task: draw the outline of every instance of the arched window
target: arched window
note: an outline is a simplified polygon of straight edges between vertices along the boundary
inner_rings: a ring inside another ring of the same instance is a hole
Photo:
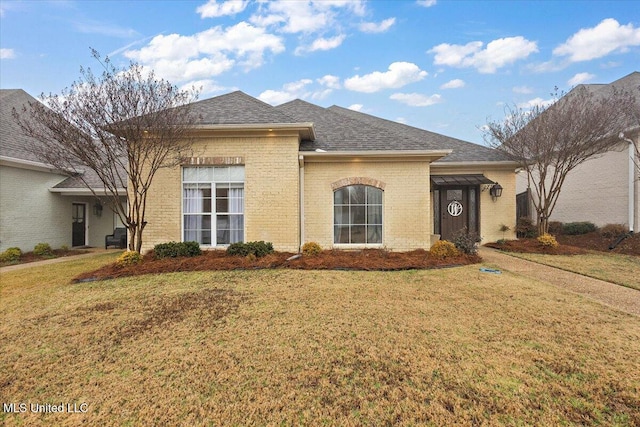
[[[334,190],[334,244],[382,244],[382,189],[366,185],[351,185]]]

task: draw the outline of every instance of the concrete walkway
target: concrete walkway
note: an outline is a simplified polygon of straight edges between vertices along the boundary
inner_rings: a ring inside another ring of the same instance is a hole
[[[39,266],[64,262],[72,260],[85,258],[94,256],[98,254],[110,252],[120,251],[120,249],[110,249],[106,250],[101,248],[89,248],[81,250],[85,251],[89,251],[89,253],[82,254],[78,255],[73,255],[49,259],[41,261],[37,261],[33,262],[0,267],[0,273],[2,273],[24,269]]]
[[[525,276],[549,283],[576,293],[614,308],[636,316],[640,316],[640,291],[578,274],[515,257],[491,248],[481,247],[479,253],[485,263],[521,276]]]

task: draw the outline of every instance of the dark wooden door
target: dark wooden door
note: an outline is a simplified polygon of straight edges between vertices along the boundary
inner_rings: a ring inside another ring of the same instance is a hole
[[[445,187],[440,190],[440,223],[441,239],[450,241],[455,233],[464,228],[469,226],[469,214],[470,210],[469,201],[469,191],[467,187]]]
[[[72,246],[84,246],[86,243],[86,206],[83,204],[76,204],[75,202],[72,206]]]

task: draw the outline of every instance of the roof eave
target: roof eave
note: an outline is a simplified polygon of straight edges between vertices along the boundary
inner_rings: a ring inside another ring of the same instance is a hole
[[[426,159],[432,162],[451,154],[452,150],[351,150],[349,151],[300,151],[299,155],[304,158],[319,161],[337,159],[379,159],[396,158],[420,160]]]
[[[268,123],[246,124],[205,124],[195,125],[193,129],[200,130],[225,131],[247,131],[245,130],[270,132],[281,131],[294,131],[299,133],[301,140],[315,141],[316,137],[315,127],[313,122],[301,122],[299,123]]]

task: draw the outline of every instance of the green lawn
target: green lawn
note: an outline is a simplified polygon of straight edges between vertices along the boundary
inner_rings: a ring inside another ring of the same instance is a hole
[[[564,256],[539,254],[509,253],[511,255],[543,264],[560,268],[564,270],[575,272],[591,277],[607,281],[640,290],[640,257],[616,254],[608,254],[593,251],[585,255]]]
[[[0,277],[0,394],[1,402],[86,405],[87,413],[0,413],[0,424],[13,425],[367,425],[640,425],[640,373],[637,356],[640,352],[640,320],[542,282],[529,280],[506,272],[498,276],[479,272],[478,265],[431,271],[367,272],[277,270],[177,273],[77,284],[68,283],[74,275],[115,259],[110,255],[6,273]]]

